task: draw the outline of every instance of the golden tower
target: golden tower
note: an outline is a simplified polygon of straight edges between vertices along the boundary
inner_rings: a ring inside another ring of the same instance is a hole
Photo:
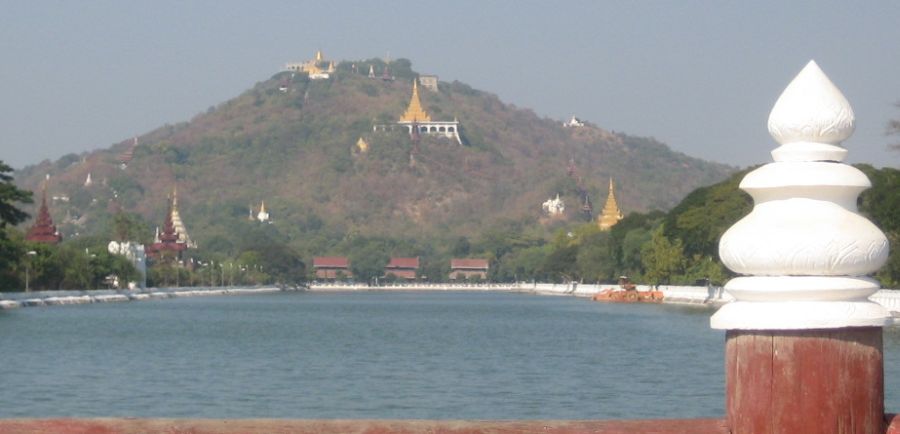
[[[413,91],[409,105],[404,114],[400,118],[400,122],[431,122],[431,118],[422,107],[418,93],[416,81],[413,81]]]
[[[598,226],[601,231],[607,231],[624,217],[617,205],[614,193],[614,184],[612,179],[610,177],[608,198],[597,221]]]
[[[179,242],[183,242],[188,248],[195,248],[196,244],[191,239],[187,233],[186,228],[181,217],[178,209],[177,190],[177,186],[175,186],[172,193],[171,208],[170,216],[177,235]]]

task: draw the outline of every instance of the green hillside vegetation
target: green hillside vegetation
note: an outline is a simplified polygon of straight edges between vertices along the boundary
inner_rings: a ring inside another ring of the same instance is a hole
[[[579,280],[587,282],[614,282],[618,275],[629,275],[634,281],[652,284],[694,284],[700,281],[720,285],[735,275],[722,265],[718,256],[718,240],[727,229],[751,211],[753,204],[750,196],[738,189],[738,184],[751,168],[735,174],[723,182],[695,190],[669,212],[633,213],[623,219],[607,233],[599,232],[594,225],[582,225],[560,228],[552,242],[513,250],[501,257],[495,278],[508,281],[514,276],[528,280]],[[874,275],[885,288],[900,288],[900,170],[889,168],[876,169],[868,165],[856,165],[869,177],[873,186],[861,194],[858,203],[859,211],[884,231],[891,244],[891,253],[887,264]]]
[[[609,177],[616,179],[619,204],[627,212],[668,209],[695,188],[725,179],[734,169],[677,153],[655,140],[611,132],[590,124],[582,128],[563,128],[560,123],[506,103],[491,94],[458,82],[439,82],[439,93],[420,89],[422,104],[434,120],[460,120],[465,143],[461,146],[449,139],[422,136],[415,165],[409,164],[413,143],[403,131],[373,133],[373,125],[394,123],[409,102],[412,80],[418,76],[407,59],[390,63],[395,82],[366,78],[369,63],[381,71],[382,60],[341,62],[331,80],[311,80],[304,74],[278,73],[235,98],[211,108],[182,124],[164,126],[141,136],[126,170],[119,168],[118,156],[131,148],[131,139],[99,151],[67,156],[26,168],[15,174],[18,186],[35,192],[49,173],[48,194],[61,199],[51,201],[51,214],[68,241],[83,237],[111,237],[114,215],[123,211],[144,229],[134,235],[147,242],[156,226],[161,226],[172,189],[177,183],[181,216],[200,249],[189,253],[203,263],[236,261],[243,255],[258,256],[277,245],[305,264],[315,255],[352,254],[370,244],[381,246],[385,255],[422,256],[430,276],[438,276],[443,262],[429,263],[463,238],[472,245],[487,234],[517,233],[518,243],[533,249],[554,239],[557,229],[580,221],[576,182],[565,170],[570,159],[575,161],[583,185],[596,205],[604,201]],[[542,220],[540,204],[557,193],[567,202],[567,215],[562,220]],[[249,208],[264,200],[274,222],[268,225],[248,221]],[[361,136],[371,145],[368,153],[354,152],[354,145]],[[89,188],[83,185],[89,172],[94,182]],[[505,252],[492,251],[492,260]],[[483,253],[472,249],[470,257]],[[280,269],[280,275],[296,274]]]
[[[470,237],[460,236],[445,243],[411,237],[383,237],[348,234],[330,250],[350,257],[353,274],[360,280],[369,281],[381,276],[392,251],[422,257],[421,275],[433,281],[446,281],[449,270],[449,259],[455,257],[483,257],[491,260],[490,281],[614,282],[619,275],[628,275],[635,281],[653,284],[686,284],[707,283],[720,285],[735,275],[722,266],[718,257],[718,240],[727,229],[752,209],[750,196],[738,190],[738,183],[751,168],[737,173],[720,183],[695,190],[669,212],[631,213],[608,232],[601,232],[594,223],[570,223],[558,225],[551,237],[545,238],[545,229],[512,220],[501,221]],[[32,286],[38,288],[68,288],[103,287],[102,278],[110,273],[134,279],[134,272],[127,263],[102,251],[104,240],[112,236],[121,239],[145,236],[146,227],[136,216],[119,213],[113,219],[109,237],[83,237],[56,247],[23,242],[21,233],[13,229],[7,230],[12,236],[4,240],[5,252],[19,253],[0,255],[0,260],[7,261],[5,282],[14,281],[25,265],[21,255],[28,250],[36,250],[37,255],[31,258]],[[278,232],[274,226],[247,223],[232,238],[214,238],[217,266],[189,270],[158,266],[151,271],[151,282],[161,285],[217,285],[223,282],[245,284],[302,280],[306,270],[296,253],[277,240]],[[859,210],[886,233],[892,246],[888,262],[876,275],[884,288],[900,287],[900,194],[900,171],[888,168],[876,169],[867,165],[857,165],[872,181],[873,186],[859,197]],[[312,228],[321,227],[321,222],[305,222]],[[236,252],[236,256],[229,258],[221,252]],[[212,259],[194,254],[200,262]]]

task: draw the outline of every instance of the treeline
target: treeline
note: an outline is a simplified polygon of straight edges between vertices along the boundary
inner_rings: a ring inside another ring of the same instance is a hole
[[[201,240],[201,249],[187,251],[181,264],[163,260],[150,265],[147,278],[149,286],[209,286],[283,283],[296,284],[313,278],[313,270],[307,266],[313,256],[340,255],[349,257],[355,281],[370,282],[382,277],[384,268],[391,256],[420,257],[419,278],[434,282],[448,281],[450,258],[483,258],[490,261],[489,281],[530,281],[612,283],[624,274],[637,282],[649,284],[693,284],[699,281],[721,285],[734,275],[718,259],[718,241],[723,232],[752,209],[752,199],[737,188],[747,169],[720,183],[693,191],[669,212],[631,213],[607,232],[600,231],[594,223],[555,223],[548,228],[530,220],[504,220],[464,236],[435,233],[412,233],[403,238],[365,235],[352,231],[335,231],[313,214],[297,217],[295,226],[302,229],[304,236],[292,239],[275,225],[243,220],[218,228],[211,238]],[[25,219],[10,203],[31,201],[29,193],[12,188],[7,180],[0,195],[3,224],[0,240],[0,290],[23,290],[27,272],[31,289],[107,288],[107,276],[116,275],[121,281],[138,280],[137,272],[125,258],[107,253],[106,245],[110,239],[151,242],[151,225],[136,215],[120,213],[108,219],[104,234],[76,237],[55,246],[27,243],[20,230],[5,225],[19,223]],[[892,246],[888,263],[875,275],[884,288],[900,288],[900,170],[858,165],[874,185],[859,197],[859,210],[885,232]]]
[[[669,212],[631,213],[607,232],[600,231],[594,223],[561,224],[550,230],[533,222],[509,220],[497,223],[472,236],[391,238],[356,236],[347,233],[339,240],[318,239],[316,244],[330,248],[316,250],[314,254],[341,255],[349,257],[355,280],[369,282],[383,273],[383,268],[391,256],[417,256],[421,258],[420,278],[438,283],[448,279],[450,258],[487,258],[491,265],[487,280],[499,282],[523,281],[613,283],[622,275],[645,284],[693,284],[700,282],[721,285],[734,276],[718,259],[718,240],[724,232],[752,209],[752,198],[737,188],[741,180],[752,168],[748,168],[720,183],[693,191]],[[859,197],[859,210],[886,233],[892,246],[889,262],[875,275],[886,288],[900,288],[900,175],[900,171],[890,168],[876,169],[867,165],[857,165],[872,181],[873,186]],[[319,235],[328,238],[327,231]]]
[[[165,258],[148,262],[147,276],[142,276],[128,258],[108,252],[108,245],[111,240],[148,244],[152,242],[151,225],[138,215],[119,212],[103,219],[96,234],[73,237],[55,245],[26,241],[24,227],[15,227],[31,218],[18,207],[33,202],[32,193],[18,188],[13,184],[9,166],[0,161],[0,291],[83,289],[105,289],[140,281],[145,277],[149,286],[212,286],[303,282],[305,278],[305,265],[297,252],[292,249],[275,233],[258,229],[237,240],[253,240],[243,244],[214,238],[207,249],[191,250],[178,261]]]
[[[736,174],[721,183],[695,190],[669,212],[632,213],[607,232],[600,232],[591,224],[560,228],[549,242],[520,246],[500,243],[504,237],[488,236],[499,241],[487,254],[492,255],[496,264],[491,277],[500,281],[521,280],[554,281],[614,282],[619,275],[628,275],[632,280],[648,284],[692,284],[698,281],[722,284],[735,275],[722,265],[718,255],[718,240],[725,231],[752,209],[752,198],[737,187],[750,168]],[[859,211],[877,225],[886,235],[891,245],[891,253],[887,263],[874,275],[885,288],[900,288],[900,170],[889,168],[876,169],[868,165],[856,165],[871,179],[872,187],[861,194],[858,203]]]
[[[97,236],[82,236],[66,240],[56,245],[25,241],[23,231],[7,227],[0,238],[0,291],[84,289],[102,289],[124,287],[130,282],[140,282],[143,276],[125,256],[108,253],[107,246],[110,240],[130,240],[105,233]],[[299,254],[282,242],[267,243],[260,239],[260,244],[246,247],[233,256],[207,248],[187,251],[179,261],[172,258],[148,259],[146,280],[148,287],[258,285],[265,284],[297,284],[306,280],[305,265]]]
[[[115,275],[125,279],[133,279],[137,277],[136,269],[124,258],[111,255],[107,252],[105,245],[97,246],[96,239],[84,238],[58,246],[54,246],[26,241],[22,232],[12,226],[25,221],[29,216],[16,206],[33,202],[32,193],[19,189],[12,183],[11,168],[0,160],[0,290],[19,290],[27,288],[42,289],[70,289],[99,288],[103,286],[108,276]]]

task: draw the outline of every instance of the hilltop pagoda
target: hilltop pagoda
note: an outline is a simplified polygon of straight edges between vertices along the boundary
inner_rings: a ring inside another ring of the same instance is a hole
[[[608,231],[624,217],[617,204],[615,197],[613,179],[610,177],[608,197],[600,215],[597,220],[598,226],[601,231]]]
[[[430,116],[423,107],[419,95],[417,81],[414,80],[411,98],[406,110],[400,117],[396,125],[406,128],[412,138],[417,134],[422,135],[428,135],[441,136],[453,139],[459,144],[462,144],[461,138],[459,134],[460,123],[456,118],[452,121],[438,121],[432,120]],[[375,131],[384,131],[388,129],[388,126],[382,125],[377,125],[372,129]]]
[[[336,70],[334,61],[326,61],[321,51],[322,50],[317,50],[315,57],[309,61],[303,62],[288,63],[285,67],[286,70],[296,73],[300,72],[307,73],[311,80],[322,79],[328,79]]]
[[[28,231],[25,238],[27,241],[44,243],[49,244],[57,244],[63,239],[55,226],[49,213],[46,198],[46,185],[43,186],[42,193],[42,199],[37,218],[33,226]]]

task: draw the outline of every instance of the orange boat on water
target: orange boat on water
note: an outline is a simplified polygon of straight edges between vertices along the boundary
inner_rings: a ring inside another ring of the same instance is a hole
[[[641,303],[661,303],[664,297],[662,291],[638,291],[633,283],[625,276],[619,277],[619,288],[608,288],[594,295],[591,300],[606,302]]]

